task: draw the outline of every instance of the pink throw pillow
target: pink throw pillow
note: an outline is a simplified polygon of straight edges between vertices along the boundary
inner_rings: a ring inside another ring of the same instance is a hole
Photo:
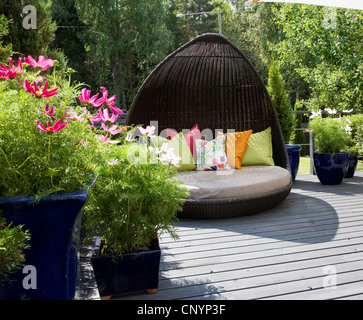
[[[197,155],[195,151],[194,153],[194,139],[202,139],[201,133],[199,127],[197,123],[189,132],[184,135],[185,138],[193,156],[193,157],[196,162],[196,157]]]
[[[167,137],[168,140],[170,140],[175,136],[179,133],[178,132],[172,129],[166,129]]]
[[[201,133],[198,124],[196,124],[189,132],[184,135],[185,138],[193,156],[193,157],[196,162],[197,155],[195,151],[194,144],[194,139],[202,139]],[[168,140],[170,140],[179,133],[175,130],[171,129],[166,129],[167,137]]]

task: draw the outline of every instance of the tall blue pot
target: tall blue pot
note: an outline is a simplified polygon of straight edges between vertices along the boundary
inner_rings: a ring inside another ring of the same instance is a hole
[[[349,153],[337,153],[333,154],[329,153],[322,153],[314,152],[314,162],[315,170],[319,180],[320,180],[321,184],[326,185],[336,185],[341,184],[347,172],[349,163]]]
[[[358,166],[358,154],[350,154],[349,159],[349,163],[347,172],[345,178],[353,178],[355,174],[356,170]]]
[[[300,160],[300,151],[302,147],[299,145],[286,145],[286,149],[288,154],[291,170],[292,178],[293,181],[295,181],[299,168]]]
[[[0,209],[4,218],[15,225],[24,225],[24,230],[30,230],[31,236],[30,244],[31,248],[25,251],[26,265],[35,267],[36,272],[35,277],[36,288],[24,289],[23,282],[28,274],[19,271],[12,276],[13,282],[0,288],[0,299],[7,300],[15,300],[23,298],[28,298],[32,300],[71,300],[75,298],[77,288],[79,284],[79,241],[81,217],[81,213],[88,196],[87,191],[83,190],[72,193],[59,195],[52,195],[41,199],[39,203],[32,205],[33,197],[19,197],[0,199]]]

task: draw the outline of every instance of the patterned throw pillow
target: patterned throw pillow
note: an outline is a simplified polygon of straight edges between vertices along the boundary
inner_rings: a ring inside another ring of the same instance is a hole
[[[197,139],[201,139],[202,137],[198,124],[196,124],[189,132],[184,135],[184,136],[192,154],[195,162],[197,160],[194,145],[194,140]],[[176,130],[167,128],[169,129],[166,129],[167,139],[170,140],[175,137],[179,133]]]
[[[197,155],[197,159],[196,166],[198,171],[213,170],[215,171],[220,170],[225,170],[232,169],[228,163],[226,152],[225,135],[220,135],[215,139],[211,141],[207,141],[199,139],[194,140]]]

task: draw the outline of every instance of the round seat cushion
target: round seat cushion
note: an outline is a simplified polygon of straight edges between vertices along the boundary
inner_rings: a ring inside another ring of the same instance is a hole
[[[181,172],[175,177],[185,184],[190,193],[190,199],[198,200],[199,199],[234,199],[252,197],[275,192],[277,190],[285,188],[291,184],[291,175],[288,170],[277,166],[251,166],[249,167],[244,167],[240,170],[212,171],[195,171]]]

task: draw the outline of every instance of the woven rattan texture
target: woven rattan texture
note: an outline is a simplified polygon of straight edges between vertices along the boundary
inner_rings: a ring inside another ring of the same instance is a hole
[[[264,83],[245,55],[229,41],[225,38],[217,34],[205,34],[196,38],[177,50],[160,63],[144,82],[135,98],[128,115],[126,123],[130,125],[148,125],[153,121],[157,122],[158,134],[169,127],[178,131],[191,129],[195,124],[199,125],[201,131],[205,133],[209,128],[214,135],[205,137],[211,140],[218,130],[227,133],[227,130],[243,131],[252,129],[254,133],[262,131],[269,127],[272,129],[273,156],[276,165],[289,169],[289,165],[284,141],[276,113]],[[190,202],[184,209],[194,205]],[[243,210],[244,214],[248,214],[248,210]],[[287,197],[285,189],[283,198]],[[223,211],[227,210],[223,203]],[[254,214],[256,210],[252,210]]]

